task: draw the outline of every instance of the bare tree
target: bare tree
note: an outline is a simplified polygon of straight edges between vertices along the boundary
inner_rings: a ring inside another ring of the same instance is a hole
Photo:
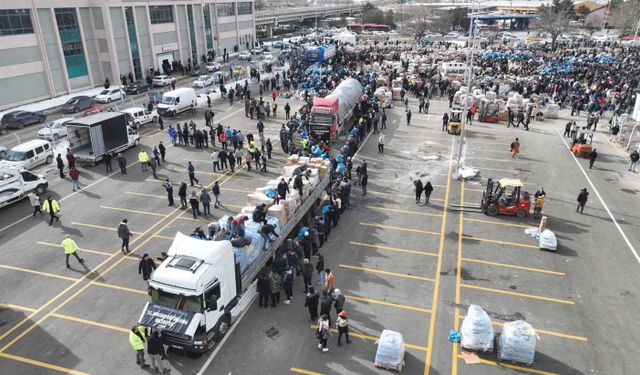
[[[640,0],[627,0],[629,1],[619,2],[616,4],[612,4],[612,10],[610,16],[608,17],[609,23],[620,29],[621,29],[621,35],[631,34],[636,27],[640,19]]]
[[[563,33],[572,28],[569,22],[574,18],[573,5],[571,0],[554,0],[552,4],[539,7],[538,16],[533,25],[542,31],[550,34],[552,43],[551,46],[552,50],[555,50],[557,38]]]

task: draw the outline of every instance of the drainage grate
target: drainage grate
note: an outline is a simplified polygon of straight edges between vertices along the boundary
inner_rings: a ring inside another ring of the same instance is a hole
[[[264,330],[266,336],[273,340],[274,340],[280,336],[282,334],[281,333],[277,328],[272,325],[268,325]]]

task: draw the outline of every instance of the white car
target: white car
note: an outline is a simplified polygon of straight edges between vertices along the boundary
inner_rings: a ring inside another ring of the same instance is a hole
[[[119,100],[126,96],[125,92],[119,88],[112,88],[106,89],[101,92],[95,97],[95,101],[99,103],[108,103],[115,100]]]
[[[175,81],[175,79],[169,76],[165,75],[160,75],[155,77],[154,77],[152,81],[152,86],[159,87],[164,87],[170,85],[171,85],[171,83]]]
[[[214,61],[215,62],[210,62],[205,65],[209,72],[214,72],[219,70],[222,68],[222,64]]]
[[[262,52],[262,57],[266,59],[266,58],[270,58],[273,59],[273,55],[269,52]]]
[[[245,51],[240,52],[239,56],[237,57],[241,60],[249,60],[251,58],[251,54],[250,52],[245,50]]]
[[[193,87],[197,87],[204,88],[205,87],[213,84],[213,79],[211,76],[207,75],[201,75],[194,81],[193,81],[192,85]]]
[[[274,61],[274,59],[272,55],[267,55],[269,56],[265,56],[263,62],[265,64],[272,64]]]
[[[458,33],[459,32],[452,31],[445,35],[445,38],[449,39],[453,39],[462,37],[462,34]]]
[[[7,155],[8,151],[8,149],[4,146],[0,145],[0,160],[5,159]]]
[[[54,121],[44,128],[39,130],[37,134],[39,138],[47,140],[58,140],[59,138],[66,137],[67,135],[66,123],[75,119],[73,118],[63,118]]]
[[[593,36],[592,34],[591,40],[595,42],[611,42],[616,40],[617,39],[614,35],[606,34],[594,34]]]
[[[128,114],[128,119],[130,126],[134,129],[136,129],[143,125],[147,123],[155,123],[158,116],[156,111],[150,111],[146,109],[139,107],[135,107],[131,108],[125,109],[120,112]]]

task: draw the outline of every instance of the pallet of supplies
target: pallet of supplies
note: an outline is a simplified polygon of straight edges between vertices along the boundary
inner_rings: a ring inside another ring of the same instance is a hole
[[[466,316],[463,321],[461,328],[461,343],[462,349],[472,351],[477,351],[489,353],[493,352],[494,346],[494,333],[492,324],[490,318],[486,312],[479,306],[471,304]]]
[[[405,343],[401,334],[397,332],[384,329],[377,343],[378,344],[374,363],[376,367],[401,372],[404,366]]]
[[[504,323],[502,335],[500,335],[498,346],[498,361],[507,361],[528,366],[532,365],[534,361],[536,346],[536,342],[537,336],[535,331],[531,325],[524,321],[520,320],[511,322]]]

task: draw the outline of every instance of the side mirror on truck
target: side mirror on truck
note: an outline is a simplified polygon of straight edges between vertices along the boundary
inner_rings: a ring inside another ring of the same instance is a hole
[[[205,306],[207,310],[217,310],[217,302],[218,298],[216,295],[205,301]]]

